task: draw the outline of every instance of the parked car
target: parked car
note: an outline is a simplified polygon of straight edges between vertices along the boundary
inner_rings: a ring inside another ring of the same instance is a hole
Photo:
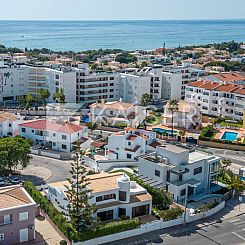
[[[4,186],[5,184],[4,178],[1,176],[0,177],[0,186]]]
[[[14,184],[18,184],[22,182],[22,180],[16,176],[9,176],[8,179],[10,183]]]

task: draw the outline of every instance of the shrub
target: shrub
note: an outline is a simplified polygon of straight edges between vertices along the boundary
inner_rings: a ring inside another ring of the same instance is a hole
[[[67,241],[63,240],[61,240],[60,243],[60,245],[67,245]]]
[[[210,138],[214,137],[215,133],[214,134],[213,130],[211,126],[206,126],[208,127],[203,128],[201,132],[200,137],[205,137]]]
[[[166,210],[161,210],[155,209],[154,211],[156,216],[161,219],[165,221],[173,220],[178,218],[182,215],[183,211],[178,205],[177,207]]]

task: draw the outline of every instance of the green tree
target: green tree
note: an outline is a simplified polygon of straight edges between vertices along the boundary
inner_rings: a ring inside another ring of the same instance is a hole
[[[129,52],[125,52],[118,54],[116,57],[115,61],[120,63],[124,63],[127,64],[132,63],[137,61],[137,57],[133,55],[128,53]]]
[[[148,93],[144,93],[141,98],[141,104],[144,106],[148,105],[151,101],[151,97]]]
[[[64,89],[61,88],[58,92],[57,90],[53,95],[53,98],[57,103],[64,104],[66,103],[66,97],[64,93]]]
[[[43,103],[43,106],[46,112],[47,99],[51,96],[49,95],[51,95],[48,89],[41,88],[38,92],[41,99]]]
[[[84,161],[81,164],[79,154],[77,151],[74,158],[74,162],[71,163],[71,171],[70,169],[71,178],[68,178],[69,186],[66,186],[67,190],[67,196],[69,200],[68,210],[68,214],[71,220],[71,222],[78,233],[82,229],[86,228],[86,225],[90,225],[92,222],[92,215],[96,209],[94,205],[89,205],[89,201],[92,197],[90,195],[91,191],[88,186],[89,184],[89,180],[87,177],[87,171],[84,165]]]
[[[141,64],[141,68],[143,68],[147,66],[149,64],[145,61],[144,60]]]
[[[172,127],[172,139],[174,136],[174,113],[178,111],[179,111],[179,105],[177,100],[171,100],[169,103],[169,110],[171,111],[172,117],[171,115],[172,123],[171,121]]]
[[[0,139],[0,169],[7,169],[11,171],[16,169],[18,167],[16,166],[21,166],[23,168],[27,167],[31,158],[30,154],[30,150],[31,146],[30,141],[22,138],[20,137],[15,137],[13,138],[10,137],[6,138]]]

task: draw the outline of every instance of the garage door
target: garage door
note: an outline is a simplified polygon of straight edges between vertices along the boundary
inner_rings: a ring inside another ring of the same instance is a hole
[[[28,228],[24,229],[22,229],[19,231],[20,235],[20,243],[23,242],[29,241],[28,240]]]

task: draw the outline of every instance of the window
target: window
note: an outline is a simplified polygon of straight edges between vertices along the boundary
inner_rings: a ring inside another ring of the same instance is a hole
[[[56,137],[56,133],[53,133],[53,137]]]
[[[128,142],[128,146],[131,146],[132,143],[130,142]]]
[[[116,199],[116,195],[114,194],[109,194],[107,195],[96,197],[96,202],[104,201],[105,200]]]
[[[119,201],[126,201],[126,194],[128,194],[124,191],[119,191]]]
[[[186,195],[186,189],[182,189],[180,193],[180,196],[182,196]]]
[[[8,214],[9,215],[4,215],[4,224],[10,224],[12,220],[12,215]]]
[[[113,115],[113,111],[110,111],[110,115]]]
[[[67,146],[63,144],[62,145],[62,149],[67,149]]]
[[[28,219],[28,212],[22,212],[24,213],[19,213],[19,221],[29,220]]]
[[[97,213],[97,217],[102,221],[111,220],[113,219],[113,210],[108,210],[110,211],[106,211]]]
[[[4,233],[1,233],[0,236],[0,241],[3,241],[4,239]]]
[[[149,214],[150,205],[142,205],[144,206],[133,207],[132,210],[132,218],[145,215]]]
[[[131,154],[127,154],[127,158],[130,159],[132,158],[132,155]]]
[[[155,176],[161,177],[160,176],[160,171],[159,170],[155,170]]]
[[[21,132],[26,132],[26,130],[27,129],[23,128],[22,127]]]
[[[34,133],[34,130],[32,130],[32,133]]]
[[[115,96],[111,95],[110,94],[109,98],[113,98]]]
[[[56,146],[56,142],[53,142],[53,146]]]
[[[202,172],[202,167],[197,167],[199,168],[195,168],[193,174],[196,175]]]
[[[62,135],[62,139],[65,140],[67,139],[67,136],[66,135]]]
[[[12,127],[12,124],[9,124],[9,127]]]

